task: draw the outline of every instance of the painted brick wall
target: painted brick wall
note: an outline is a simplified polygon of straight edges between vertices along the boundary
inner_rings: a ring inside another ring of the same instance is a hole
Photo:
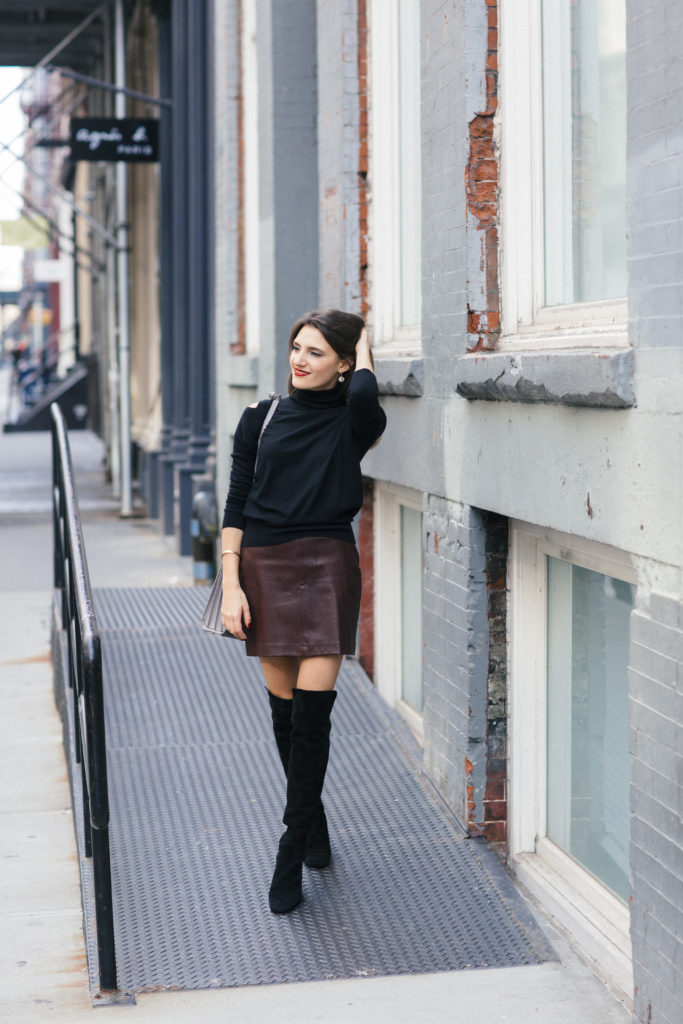
[[[629,291],[629,311],[631,342],[641,347],[680,346],[682,318],[680,283],[683,279],[683,250],[681,246],[681,218],[683,207],[683,177],[680,170],[683,157],[683,68],[680,56],[683,45],[683,6],[679,0],[627,0],[627,79],[629,102],[628,115],[627,190]]]
[[[358,17],[356,0],[317,0],[318,64],[326,72],[318,76],[318,142],[320,265],[320,304],[322,308],[336,307],[352,311],[361,311],[359,264],[360,260],[359,187],[359,77],[357,37]]]
[[[632,758],[631,799],[632,824],[630,853],[632,910],[631,919],[635,992],[634,1019],[651,1024],[676,1024],[683,1020],[683,723],[683,605],[674,600],[652,594],[649,615],[637,611],[631,615],[630,692],[630,742]]]
[[[632,760],[631,806],[632,814],[631,849],[632,929],[636,1020],[649,1024],[672,1024],[683,1020],[683,703],[683,609],[678,601],[653,594],[648,614],[640,609],[632,615],[630,729]],[[681,219],[683,215],[683,61],[683,7],[678,0],[627,0],[627,77],[628,95],[627,204],[629,335],[639,354],[639,366],[665,378],[680,372],[680,346],[683,335]],[[681,459],[680,448],[669,455],[674,462]]]
[[[422,68],[421,93],[422,173],[422,334],[427,393],[434,397],[446,397],[452,394],[451,376],[455,357],[465,351],[467,296],[467,258],[465,172],[469,147],[466,126],[466,62],[464,52],[466,5],[453,2],[421,2]],[[485,47],[486,36],[484,19],[483,38]]]
[[[487,688],[489,638],[486,563],[486,535],[481,515],[475,509],[429,494],[424,510],[425,545],[424,596],[424,761],[425,767],[460,822],[483,822],[486,781]]]

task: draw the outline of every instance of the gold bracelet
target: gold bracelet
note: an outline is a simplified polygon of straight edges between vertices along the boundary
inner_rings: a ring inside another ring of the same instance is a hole
[[[228,554],[232,554],[235,555],[239,558],[241,558],[241,556],[240,552],[229,549],[226,549],[222,551],[222,555]]]

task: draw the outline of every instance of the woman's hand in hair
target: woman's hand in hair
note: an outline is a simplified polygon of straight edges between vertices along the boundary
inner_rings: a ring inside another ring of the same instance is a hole
[[[374,364],[371,352],[367,329],[363,327],[356,345],[356,355],[355,370],[368,369],[374,372]]]

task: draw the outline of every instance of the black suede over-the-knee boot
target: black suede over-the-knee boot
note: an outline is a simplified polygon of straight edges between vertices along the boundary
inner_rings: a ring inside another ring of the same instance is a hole
[[[302,898],[302,867],[306,849],[306,838],[318,806],[323,788],[329,753],[330,715],[336,696],[336,691],[309,691],[296,688],[293,693],[287,788],[287,801],[283,821],[287,828],[280,841],[276,864],[269,894],[270,909],[276,913],[286,913],[298,906]]]
[[[331,858],[331,849],[326,817],[322,801],[320,801],[307,834],[304,864],[311,869],[321,869],[329,865]],[[279,756],[286,775],[288,774],[292,708],[293,700],[281,698],[267,690],[271,709],[273,730]]]

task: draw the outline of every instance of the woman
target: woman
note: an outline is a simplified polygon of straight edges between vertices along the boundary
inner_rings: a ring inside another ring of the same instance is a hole
[[[385,429],[386,417],[380,406],[367,332],[361,317],[335,310],[308,313],[293,325],[289,343],[289,395],[280,401],[259,442],[259,436],[271,403],[267,399],[245,409],[235,433],[231,475],[222,529],[223,592],[222,619],[224,626],[246,643],[246,654],[260,658],[270,702],[276,745],[288,779],[284,821],[286,829],[281,838],[268,899],[273,913],[290,913],[302,900],[302,866],[325,868],[331,857],[327,825],[321,797],[329,753],[330,714],[336,695],[334,687],[344,654],[354,654],[360,599],[360,569],[351,523],[361,506],[363,495],[360,461]]]

